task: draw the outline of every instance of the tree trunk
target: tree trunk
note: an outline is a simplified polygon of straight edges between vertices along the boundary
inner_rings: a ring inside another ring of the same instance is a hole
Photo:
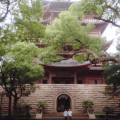
[[[1,120],[1,116],[2,108],[2,104],[3,92],[1,94],[1,98],[0,109],[0,118]]]
[[[14,98],[14,119],[17,120],[18,120],[17,113],[17,94]]]
[[[9,116],[11,119],[11,95],[9,95]]]

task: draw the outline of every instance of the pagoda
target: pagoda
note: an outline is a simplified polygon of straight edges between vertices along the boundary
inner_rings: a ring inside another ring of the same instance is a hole
[[[109,106],[113,108],[116,113],[119,113],[119,110],[114,107],[119,105],[120,98],[119,97],[115,98],[109,102],[107,98],[103,93],[104,90],[106,86],[104,81],[105,79],[102,73],[105,70],[101,67],[103,63],[91,64],[88,60],[83,63],[79,63],[71,58],[67,60],[63,60],[60,62],[48,65],[44,65],[37,57],[36,60],[39,64],[43,66],[45,70],[45,74],[43,78],[40,78],[40,80],[37,80],[36,83],[39,87],[36,91],[27,97],[22,97],[20,101],[20,105],[24,103],[23,101],[27,101],[27,104],[31,105],[32,109],[31,112],[36,113],[37,111],[37,102],[40,101],[45,101],[46,105],[44,109],[44,113],[45,113],[49,116],[45,116],[48,117],[52,116],[53,117],[66,109],[71,109],[73,113],[73,118],[76,113],[77,115],[75,116],[85,116],[84,111],[84,107],[83,109],[82,102],[85,100],[89,100],[93,101],[94,105],[94,111],[97,113],[101,113],[104,106],[108,104],[109,103]],[[67,1],[63,2],[63,1],[58,2],[50,1],[43,1],[44,12],[45,12],[43,16],[40,20],[40,22],[44,25],[52,25],[55,18],[59,18],[58,14],[62,11],[68,10],[69,6],[74,2]],[[106,22],[94,19],[94,15],[85,15],[84,19],[82,19],[82,25],[85,25],[89,23],[89,22],[93,22],[95,26],[88,34],[90,34],[94,37],[101,36],[108,24]],[[71,54],[72,54],[72,49],[70,45],[68,45],[66,49],[62,51],[58,51],[60,52],[58,54],[66,58]],[[101,48],[102,50],[106,51],[112,43],[114,41],[112,40],[108,42],[107,41],[106,45]],[[4,107],[2,111],[3,113],[7,113],[7,109],[6,104],[8,104],[8,102],[4,102],[3,105]],[[39,48],[43,48],[47,45],[50,45],[48,44],[44,44],[40,45],[39,43],[35,43],[35,45]],[[61,113],[61,117],[63,117],[63,113]],[[2,90],[1,86],[0,88],[0,92]]]
[[[97,65],[92,64],[88,61],[85,62],[81,64],[71,58],[67,60],[66,60],[50,65],[46,65],[42,64],[37,58],[37,62],[41,65],[44,66],[45,71],[45,75],[40,82],[38,81],[35,83],[40,84],[104,84],[104,76],[100,74],[104,71],[102,67],[102,63],[96,64]],[[65,1],[56,2],[50,1],[43,1],[44,12],[45,12],[43,16],[40,20],[43,25],[52,25],[55,18],[59,18],[59,15],[57,15],[63,11],[68,10],[69,6],[75,2]],[[85,16],[82,20],[82,25],[85,25],[89,23],[90,22],[94,23],[95,27],[87,34],[91,34],[94,38],[95,37],[101,36],[108,24],[106,22],[99,20],[94,19],[94,16],[96,15],[89,15],[85,14]],[[72,55],[72,49],[70,45],[67,45],[68,49],[61,51],[57,54],[62,56],[65,58],[67,58],[71,53]],[[101,48],[102,50],[106,51],[112,43],[113,41],[112,39],[109,43],[108,41],[105,46]],[[38,43],[36,43],[34,44],[40,48],[42,48],[46,46],[46,44],[39,45],[41,44]],[[78,20],[80,20],[79,17]]]

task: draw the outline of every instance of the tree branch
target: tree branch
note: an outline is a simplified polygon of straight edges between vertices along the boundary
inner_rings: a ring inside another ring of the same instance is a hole
[[[119,11],[116,9],[110,6],[107,6],[107,8],[109,8],[114,11],[117,15],[120,15]]]
[[[7,0],[7,10],[5,14],[1,19],[0,17],[0,22],[2,22],[6,17],[9,11],[9,8],[10,2],[11,1]]]
[[[110,20],[106,20],[98,17],[94,17],[94,19],[103,20],[105,22],[111,23],[115,26],[120,28],[120,25],[119,25],[114,22]]]
[[[76,39],[74,40],[78,42],[83,46],[81,47],[84,47],[84,45],[80,40]]]
[[[91,61],[91,63],[95,64],[101,62],[112,61],[116,63],[118,63],[118,64],[120,68],[120,59],[116,57],[110,56],[110,55],[106,53],[106,55],[99,55],[95,52],[89,49],[84,48],[76,51],[68,57],[63,59],[64,60],[66,60],[72,57],[73,56],[78,54],[79,53],[84,53],[85,52],[90,55],[91,53],[94,57],[94,59],[90,60],[88,57],[87,59]]]

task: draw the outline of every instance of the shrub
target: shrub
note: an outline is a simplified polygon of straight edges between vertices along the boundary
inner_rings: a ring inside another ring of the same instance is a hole
[[[33,108],[29,105],[27,105],[26,104],[25,109],[27,113],[26,115],[28,119],[30,117],[29,110]]]
[[[109,114],[113,113],[113,109],[109,108],[111,107],[105,106],[104,105],[103,110],[105,113],[106,111],[108,115]]]
[[[40,107],[44,108],[46,105],[45,101],[38,101],[38,102],[37,106]]]
[[[85,99],[82,103],[82,105],[87,105],[88,101],[86,100]]]
[[[91,106],[95,104],[93,102],[89,100],[87,104],[88,107],[93,107]]]

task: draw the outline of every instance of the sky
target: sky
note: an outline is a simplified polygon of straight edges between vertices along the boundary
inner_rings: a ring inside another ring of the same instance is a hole
[[[107,41],[114,40],[112,44],[108,49],[107,51],[108,53],[112,53],[113,54],[117,52],[116,47],[117,43],[116,45],[117,41],[117,38],[116,33],[117,27],[115,27],[110,24],[109,23],[103,34],[101,35],[104,36],[105,36]]]

